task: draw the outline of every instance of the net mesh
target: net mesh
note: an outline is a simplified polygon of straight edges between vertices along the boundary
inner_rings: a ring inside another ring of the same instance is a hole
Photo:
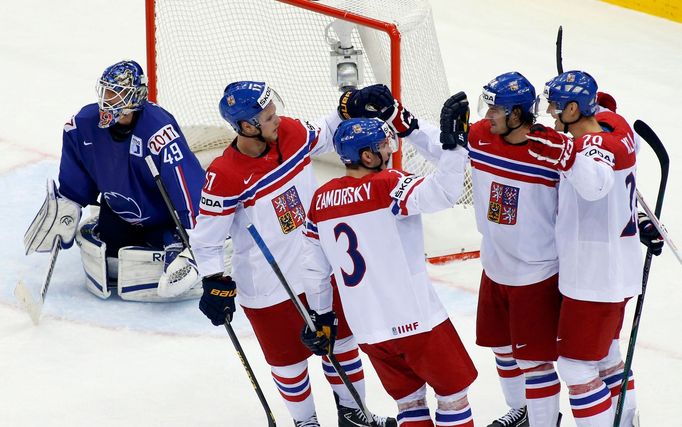
[[[218,155],[235,136],[231,127],[219,116],[218,103],[225,86],[232,81],[243,80],[265,81],[278,91],[285,103],[284,115],[310,120],[325,116],[337,107],[340,92],[332,82],[330,68],[330,46],[327,34],[335,36],[326,28],[334,21],[333,17],[272,0],[155,0],[155,17],[157,102],[173,113],[183,129],[192,149],[204,163]],[[329,0],[316,2],[396,25],[401,35],[401,101],[417,118],[438,124],[441,104],[450,94],[429,4],[424,0]],[[391,87],[390,40],[385,32],[356,24],[351,34],[352,46],[363,51],[361,58],[364,74],[361,87],[379,82]],[[402,153],[402,169],[418,174],[429,174],[434,167],[405,143]],[[470,178],[460,203],[471,204]]]

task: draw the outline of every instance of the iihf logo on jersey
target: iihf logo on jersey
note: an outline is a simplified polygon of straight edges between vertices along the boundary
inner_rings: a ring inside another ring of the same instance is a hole
[[[283,193],[272,199],[272,203],[278,218],[282,230],[284,234],[287,234],[304,224],[306,214],[295,187],[294,185]]]
[[[519,188],[498,183],[493,181],[491,185],[488,214],[487,215],[488,220],[495,223],[507,225],[512,225],[516,224],[518,210]]]
[[[120,216],[124,220],[132,224],[139,224],[150,217],[142,217],[141,209],[135,200],[116,192],[105,192],[103,196],[111,210]]]

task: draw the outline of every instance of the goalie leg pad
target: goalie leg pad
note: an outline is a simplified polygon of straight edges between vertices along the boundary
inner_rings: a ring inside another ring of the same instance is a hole
[[[97,215],[83,222],[77,233],[75,240],[80,249],[81,255],[81,259],[86,276],[86,288],[92,293],[98,297],[104,299],[108,298],[111,294],[107,286],[107,273],[106,258],[105,254],[106,250],[106,244],[100,240],[93,232],[97,222]]]
[[[65,249],[70,247],[73,243],[77,230],[81,214],[81,206],[74,202],[59,195],[54,180],[48,178],[47,187],[47,194],[44,203],[29,227],[24,236],[24,242],[26,255],[36,252],[50,252],[54,242],[57,237],[61,237],[62,242],[61,247]]]
[[[161,297],[158,292],[158,283],[163,273],[164,259],[164,251],[141,247],[128,246],[120,249],[118,253],[118,292],[121,299],[129,301],[148,302],[164,302],[177,301],[200,297],[203,291],[200,279],[198,287],[190,289],[174,297]]]

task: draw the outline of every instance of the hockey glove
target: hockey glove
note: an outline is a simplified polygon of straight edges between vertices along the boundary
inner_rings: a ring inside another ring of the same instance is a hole
[[[597,104],[613,112],[616,112],[617,104],[615,98],[611,95],[607,93],[603,92],[597,92]]]
[[[446,100],[441,110],[440,119],[440,126],[441,130],[440,139],[443,149],[450,150],[454,150],[458,145],[463,147],[467,146],[469,126],[469,115],[470,113],[468,101],[465,92],[459,92]]]
[[[177,241],[164,246],[164,273],[168,271],[168,266],[173,262],[184,249],[184,245],[179,241]]]
[[[373,118],[378,117],[381,111],[393,106],[394,102],[393,96],[388,88],[382,84],[376,84],[358,90],[354,89],[343,93],[340,98],[338,108],[339,116],[345,120],[351,118]]]
[[[414,130],[419,128],[417,119],[407,110],[406,110],[398,100],[394,100],[392,106],[382,111],[378,117],[389,125],[399,138],[403,138],[409,136]]]
[[[567,136],[540,124],[536,124],[531,127],[530,132],[527,136],[529,142],[529,146],[528,150],[530,155],[539,160],[544,161],[556,166],[560,170],[565,171],[571,168],[575,160],[575,153],[573,140]]]
[[[336,337],[337,331],[338,319],[333,311],[328,312],[323,314],[319,314],[312,310],[308,311],[316,327],[316,331],[311,331],[307,324],[301,332],[301,339],[304,345],[314,354],[320,356],[331,354]]]
[[[212,275],[203,278],[203,294],[200,300],[199,307],[202,312],[210,319],[213,325],[219,326],[226,322],[231,322],[232,316],[235,311],[236,284],[230,276]]]
[[[653,255],[657,256],[661,254],[664,243],[663,238],[650,219],[645,212],[638,212],[638,225],[641,244],[644,244]]]

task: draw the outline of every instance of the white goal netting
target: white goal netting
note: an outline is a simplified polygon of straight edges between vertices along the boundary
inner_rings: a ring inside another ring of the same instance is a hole
[[[353,47],[362,51],[361,60],[364,77],[359,86],[382,83],[396,90],[397,81],[402,102],[417,118],[438,125],[441,105],[450,94],[429,4],[426,0],[336,0],[314,1],[296,0],[147,0],[148,13],[153,5],[153,15],[148,16],[148,40],[152,40],[155,73],[149,73],[157,88],[156,102],[174,114],[194,150],[204,163],[219,154],[234,137],[234,132],[219,115],[218,104],[226,84],[239,80],[265,81],[278,91],[285,103],[284,115],[313,121],[326,115],[337,107],[340,94],[338,87],[332,84],[330,65],[330,42],[337,34],[328,28],[336,18],[327,14],[305,9],[329,6],[347,11],[358,17],[370,18],[366,24],[356,24],[350,34]],[[434,168],[406,144],[400,154],[403,169],[418,174],[427,174]],[[399,54],[400,60],[396,62],[396,50],[387,32],[370,27],[382,24],[395,24],[400,40]],[[470,179],[459,204],[471,205]]]

